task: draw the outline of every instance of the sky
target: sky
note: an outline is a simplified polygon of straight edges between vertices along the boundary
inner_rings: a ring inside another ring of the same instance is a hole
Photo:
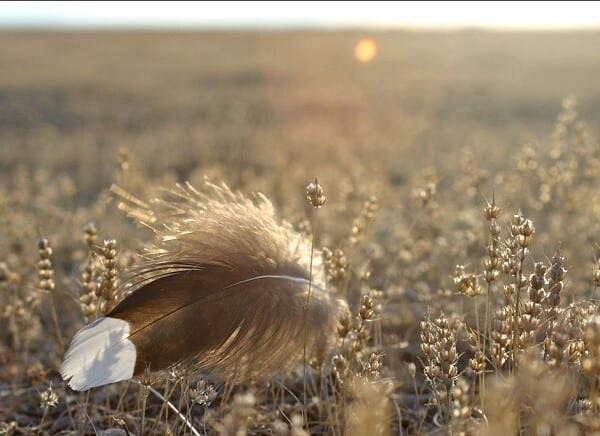
[[[239,28],[334,28],[344,27],[421,29],[426,28],[483,28],[513,30],[560,30],[600,28],[600,2],[579,2],[575,1],[545,2],[394,2],[370,1],[344,2],[325,1],[319,2],[268,2],[264,1],[236,2],[205,1],[201,2],[130,2],[73,2],[59,1],[39,2],[31,1],[15,2],[0,2],[0,27],[21,28]]]

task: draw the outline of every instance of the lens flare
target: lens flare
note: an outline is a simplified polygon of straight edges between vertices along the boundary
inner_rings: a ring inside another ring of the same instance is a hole
[[[366,38],[358,41],[354,49],[354,54],[356,58],[359,62],[366,63],[370,62],[376,57],[377,53],[377,46],[374,40]]]

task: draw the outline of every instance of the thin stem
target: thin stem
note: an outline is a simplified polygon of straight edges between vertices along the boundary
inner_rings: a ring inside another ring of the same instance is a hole
[[[597,416],[598,408],[598,403],[597,399],[598,393],[598,375],[594,373],[593,377],[594,377],[592,385],[592,391],[590,397],[591,402],[593,406],[592,407],[592,416]]]
[[[482,410],[484,410],[485,396],[485,366],[487,366],[487,345],[488,335],[491,335],[491,321],[490,317],[491,307],[491,282],[488,280],[487,285],[486,299],[484,329],[483,342],[484,366],[484,370],[481,376],[480,387],[480,401]],[[490,341],[491,344],[491,338]]]
[[[478,307],[477,296],[473,297],[473,301],[475,317],[475,321],[477,334],[477,342],[479,343],[480,328],[479,313]]]
[[[452,399],[451,390],[448,388],[446,388],[447,411],[446,424],[446,434],[449,436],[453,435],[452,434]]]
[[[48,407],[44,407],[43,409],[44,409],[43,415],[39,426],[38,434],[43,434],[43,429],[48,412]]]
[[[165,419],[166,422],[168,422],[168,410],[166,410],[167,406],[165,402],[163,402],[160,409],[156,419],[152,428],[152,433],[156,433],[158,427],[162,418],[163,413],[166,411],[167,413]],[[169,381],[168,377],[165,383],[164,389],[165,395],[163,395],[167,398],[169,398],[171,394],[169,391]]]
[[[314,208],[313,217],[311,249],[310,257],[309,278],[308,289],[304,312],[304,327],[303,356],[303,416],[307,431],[309,427],[308,423],[307,396],[307,385],[306,381],[307,377],[307,355],[306,351],[307,335],[307,330],[308,312],[312,287],[313,266],[314,252],[317,230],[317,220],[318,208]]]
[[[91,392],[89,389],[86,393],[85,397],[84,408],[86,415],[88,414],[89,407],[89,403]],[[79,421],[80,427],[80,433],[83,433],[83,431],[85,427],[85,418],[84,420],[81,416]],[[91,423],[91,418],[90,421]]]
[[[161,394],[152,387],[148,385],[145,387],[162,401],[166,403],[171,410],[176,413],[177,416],[182,420],[185,425],[191,432],[195,436],[200,436],[200,433],[194,428],[192,423],[168,400]],[[133,379],[132,381],[136,383],[141,384],[138,380]]]
[[[142,414],[141,429],[140,434],[144,435],[145,431],[145,425],[146,411],[147,393],[147,389],[150,385],[141,385],[142,392],[141,390],[141,392],[143,396],[142,399],[142,406],[141,404]]]
[[[486,302],[485,309],[484,331],[483,338],[483,348],[484,356],[486,352],[488,335],[491,334],[491,321],[490,317],[491,305],[491,282],[487,282]]]
[[[187,403],[186,393],[189,388],[189,374],[186,372],[184,376],[180,381],[180,388],[181,386],[178,404],[177,409],[176,407],[177,412],[184,424],[188,423],[188,422],[184,415],[180,412],[179,412],[182,408],[185,401]],[[175,434],[179,434],[178,429],[179,425],[176,425]]]
[[[523,271],[523,266],[525,254],[525,248],[521,247],[519,258],[519,265],[516,276],[516,293],[514,306],[513,321],[513,328],[512,355],[513,363],[512,361],[513,373],[518,367],[518,344],[517,344],[519,337],[519,322],[520,300],[521,287]]]
[[[475,315],[475,320],[477,335],[477,346],[481,346],[480,335],[481,330],[480,329],[479,311],[478,306],[477,295],[473,299]],[[472,395],[473,399],[475,397],[476,377],[473,383],[473,388]],[[482,386],[483,372],[479,374],[479,383],[480,387]],[[483,349],[484,357],[485,359],[485,331],[484,336]]]
[[[396,411],[397,416],[398,428],[398,435],[400,436],[404,436],[402,422],[402,413],[399,405],[396,399],[392,397],[391,399]]]
[[[437,408],[437,412],[443,419],[444,415],[444,414],[442,402],[437,389],[437,384],[435,380],[436,379],[434,379],[430,381],[432,387],[432,391],[435,399],[435,404]],[[425,415],[423,418],[423,424],[426,417]],[[420,435],[420,430],[419,433]]]
[[[120,393],[118,402],[115,410],[118,412],[120,411],[123,405],[124,399],[127,392],[127,385],[121,389],[121,393]]]
[[[334,422],[335,417],[333,411],[332,402],[329,395],[329,374],[326,373],[325,369],[325,365],[321,365],[321,388],[323,393],[325,397],[325,404],[327,415],[327,422],[329,426],[329,432],[334,436],[336,436],[336,422]]]
[[[54,291],[52,290],[48,292],[50,292],[50,304],[52,320],[54,325],[56,336],[62,351],[66,350],[65,349],[65,345],[63,337],[61,331],[58,319],[56,308],[54,295]]]

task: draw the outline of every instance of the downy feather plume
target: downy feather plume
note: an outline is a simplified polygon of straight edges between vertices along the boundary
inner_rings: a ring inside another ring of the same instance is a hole
[[[310,243],[287,223],[278,220],[271,202],[263,195],[257,194],[253,201],[223,185],[217,186],[207,182],[204,190],[198,191],[189,184],[176,186],[148,204],[113,185],[113,192],[123,199],[118,207],[155,233],[156,242],[145,249],[143,256],[123,283],[121,291],[132,290],[110,313],[81,329],[74,337],[61,367],[62,376],[74,390],[84,390],[141,375],[145,370],[158,371],[177,365],[234,379],[264,375],[283,370],[298,362],[304,347],[314,356],[323,358],[335,330],[339,313],[346,305],[325,290],[323,266],[319,255],[315,251],[309,300]]]

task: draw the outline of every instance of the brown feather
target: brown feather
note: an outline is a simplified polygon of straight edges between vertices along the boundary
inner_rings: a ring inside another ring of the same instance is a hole
[[[135,290],[107,315],[126,321],[130,324],[130,340],[136,345],[137,357],[134,374],[139,375],[148,367],[152,370],[163,370],[178,363],[200,370],[221,373],[230,377],[245,377],[253,373],[264,374],[283,369],[296,362],[302,353],[304,342],[313,354],[323,354],[334,332],[339,312],[346,304],[324,291],[322,264],[318,255],[314,260],[312,295],[306,312],[311,245],[287,224],[277,220],[271,203],[263,196],[258,195],[256,203],[224,187],[207,184],[207,193],[200,193],[190,186],[180,186],[149,205],[117,189],[112,189],[135,205],[121,203],[120,207],[135,217],[144,217],[141,223],[153,229],[159,242],[145,250],[144,260],[135,268],[127,285]]]

